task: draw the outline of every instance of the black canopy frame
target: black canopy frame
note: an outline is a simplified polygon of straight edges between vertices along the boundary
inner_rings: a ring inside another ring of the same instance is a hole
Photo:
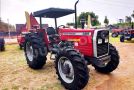
[[[55,22],[55,29],[57,29],[57,18],[65,16],[71,14],[75,13],[75,10],[69,9],[53,8],[47,8],[49,9],[38,10],[40,11],[33,12],[34,17],[39,17],[40,19],[40,28],[42,28],[42,20],[43,16],[45,18],[54,18]]]

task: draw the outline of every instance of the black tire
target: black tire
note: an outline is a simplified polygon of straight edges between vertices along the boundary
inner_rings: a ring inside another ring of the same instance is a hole
[[[131,41],[132,39],[133,38],[128,38],[127,41]]]
[[[94,65],[95,69],[99,72],[104,73],[109,73],[116,69],[118,67],[119,63],[119,57],[120,59],[118,52],[115,47],[111,44],[109,46],[109,55],[111,55],[111,61],[109,61],[109,63],[104,67],[100,67],[96,65]]]
[[[5,51],[5,46],[3,44],[1,47],[1,51]]]
[[[80,90],[85,87],[88,82],[89,78],[89,74],[88,70],[87,65],[84,60],[84,59],[76,50],[68,48],[69,49],[65,49],[61,51],[60,52],[56,57],[55,65],[56,71],[57,76],[58,74],[58,79],[60,80],[62,85],[67,89],[72,90]],[[58,65],[59,62],[62,57],[64,57],[68,58],[68,59],[71,63],[74,70],[74,78],[72,82],[68,83],[63,79],[60,73],[60,71]]]
[[[21,51],[23,48],[23,47],[20,43],[19,47]]]
[[[24,50],[26,59],[27,60],[27,64],[28,64],[30,68],[35,69],[41,69],[44,65],[46,62],[47,58],[46,57],[47,53],[47,49],[45,44],[43,40],[44,39],[40,39],[42,38],[38,36],[40,35],[33,33],[35,34],[31,33],[33,34],[27,34],[25,38]],[[31,60],[28,56],[28,51],[27,50],[29,49],[32,48],[31,51],[34,53],[30,54],[33,56]]]
[[[112,35],[110,36],[114,37],[118,37],[118,33],[112,33]]]
[[[124,42],[124,38],[125,40],[124,36],[121,36],[120,38],[120,42]]]

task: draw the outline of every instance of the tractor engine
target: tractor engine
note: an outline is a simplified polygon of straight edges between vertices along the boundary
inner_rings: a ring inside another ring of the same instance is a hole
[[[70,29],[60,28],[59,30],[60,38],[63,42],[64,40],[67,41],[73,41],[74,43],[74,47],[81,52],[84,56],[91,57],[95,57],[97,58],[102,57],[108,55],[109,51],[109,32],[108,30],[98,29],[96,30],[92,29],[88,30],[78,29]]]

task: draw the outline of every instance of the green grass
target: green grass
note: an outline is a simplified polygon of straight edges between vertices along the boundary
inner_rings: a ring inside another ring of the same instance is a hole
[[[120,41],[120,36],[116,37],[114,37],[114,38],[110,36],[109,38],[109,42],[112,43],[119,43]],[[134,43],[134,39],[133,39],[130,41],[125,40],[123,43]]]
[[[110,36],[109,39],[110,43],[120,42],[120,37],[119,36],[114,38]]]

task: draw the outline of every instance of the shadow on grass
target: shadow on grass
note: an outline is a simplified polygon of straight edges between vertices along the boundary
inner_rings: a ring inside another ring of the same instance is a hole
[[[122,43],[134,43],[134,39],[130,41],[127,41],[127,40]]]
[[[44,74],[44,72],[48,74],[49,73],[54,71],[55,74],[56,72],[55,71],[54,62],[50,61],[48,61],[44,66],[42,69],[37,69],[37,70],[30,68],[27,64],[26,67],[27,65],[26,69],[29,73],[38,74]]]

